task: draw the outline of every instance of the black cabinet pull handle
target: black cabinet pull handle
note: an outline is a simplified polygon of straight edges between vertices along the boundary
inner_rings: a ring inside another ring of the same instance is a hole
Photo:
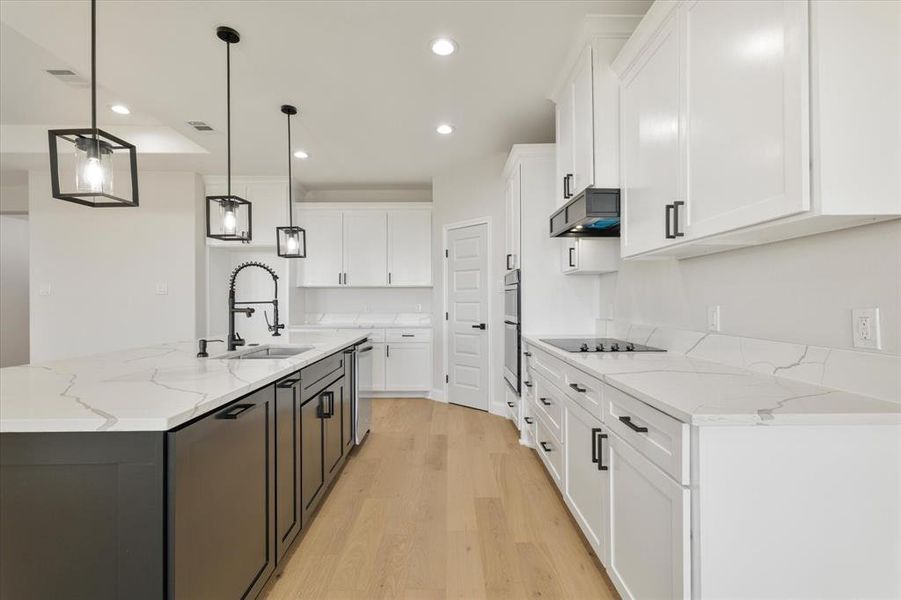
[[[574,196],[573,187],[574,178],[574,174],[568,174],[567,177],[568,183],[568,188],[569,198],[572,198]]]
[[[552,404],[546,397],[542,397],[538,400],[540,400],[540,402],[546,406],[551,406]]]
[[[373,348],[373,346],[367,346],[362,348],[358,351],[360,354],[365,353],[371,351]]]
[[[531,388],[533,385],[533,383],[529,381],[525,381],[523,382],[526,387]]]
[[[592,434],[592,462],[598,465],[598,471],[604,471],[609,470],[607,466],[603,464],[602,456],[603,450],[602,444],[603,444],[602,440],[608,438],[608,435],[603,433],[600,428],[593,428],[591,432]]]
[[[547,442],[541,441],[543,442],[539,442],[540,445],[542,449],[543,450],[548,453],[552,451],[552,449]]]
[[[527,351],[522,354],[527,357],[531,357],[532,355],[532,353]]]
[[[484,323],[480,323],[476,325],[472,325],[472,328],[476,329],[485,330],[487,327],[488,326]]]
[[[415,337],[415,334],[401,334],[401,337],[406,338],[411,338]]]
[[[631,429],[636,432],[641,433],[647,433],[649,428],[635,425],[632,421],[630,416],[620,416],[619,420]]]
[[[667,204],[665,207],[665,237],[668,239],[675,239],[676,236],[672,234],[671,225],[672,221],[672,217],[674,210],[674,204]]]
[[[334,414],[334,391],[324,391],[319,398],[319,405],[318,416],[322,418],[331,418]],[[329,408],[325,409],[326,403],[328,407]]]
[[[506,269],[508,270],[512,269],[512,267],[510,263],[511,257],[512,259],[512,254],[506,254],[505,263]]]
[[[507,402],[508,407],[512,408],[514,407],[514,403],[512,402]]]
[[[569,247],[568,252],[569,252],[568,259],[569,267],[575,268],[576,266],[574,262],[574,253],[575,247]]]
[[[390,346],[386,344],[386,358],[389,357],[390,357]]]
[[[534,420],[530,417],[524,417],[524,421],[528,424],[530,425],[534,423]]]
[[[679,207],[685,204],[683,201],[675,201],[672,206],[673,206],[673,237],[683,237],[684,233],[679,230]]]
[[[391,272],[388,272],[388,284],[390,285],[392,282],[392,276]]]
[[[587,389],[583,387],[582,387],[575,383],[571,383],[570,385],[569,383],[569,387],[576,391],[580,393],[586,393]]]
[[[569,197],[568,184],[568,175],[565,175],[563,179],[563,191],[564,199],[568,199]]]
[[[224,419],[237,419],[240,415],[254,407],[254,404],[235,404],[217,415],[217,418]]]
[[[277,383],[276,387],[281,388],[289,388],[300,382],[302,378],[298,377],[296,378],[283,380]]]

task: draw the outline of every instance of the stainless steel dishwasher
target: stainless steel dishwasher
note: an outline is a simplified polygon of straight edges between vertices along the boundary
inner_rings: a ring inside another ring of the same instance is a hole
[[[370,430],[372,407],[372,399],[371,395],[373,362],[372,355],[373,347],[368,339],[356,346],[353,363],[354,367],[351,385],[351,391],[353,395],[354,435],[354,441],[356,445],[360,445]]]

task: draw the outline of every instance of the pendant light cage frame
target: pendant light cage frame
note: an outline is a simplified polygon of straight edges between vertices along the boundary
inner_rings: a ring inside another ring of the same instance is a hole
[[[57,199],[95,208],[122,207],[139,207],[136,146],[97,127],[96,26],[96,0],[91,1],[91,128],[56,129],[48,131],[48,139],[52,196]],[[113,194],[116,166],[121,171],[128,167],[129,194],[120,195]],[[64,185],[64,177],[69,183]]]
[[[221,26],[216,29],[217,38],[226,43],[226,85],[227,115],[227,190],[225,195],[206,195],[206,234],[208,238],[224,241],[248,243],[252,241],[252,205],[250,201],[231,193],[231,80],[230,51],[231,45],[236,44],[240,41],[240,33],[229,27]]]
[[[283,258],[306,258],[306,233],[304,228],[294,225],[293,218],[293,193],[291,139],[291,117],[297,114],[297,108],[291,105],[282,105],[281,112],[287,116],[288,165],[288,206],[289,226],[276,227],[277,255]]]

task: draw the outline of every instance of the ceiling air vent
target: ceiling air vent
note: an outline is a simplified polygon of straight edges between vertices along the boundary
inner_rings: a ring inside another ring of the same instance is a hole
[[[72,87],[81,88],[89,87],[90,83],[86,80],[78,75],[74,71],[67,69],[49,69],[45,71],[55,77],[64,83]]]
[[[206,123],[202,121],[187,121],[188,126],[189,125],[198,131],[206,132],[209,131],[213,131],[213,128]]]

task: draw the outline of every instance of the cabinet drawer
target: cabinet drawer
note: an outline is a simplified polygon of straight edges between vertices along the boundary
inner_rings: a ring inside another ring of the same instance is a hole
[[[344,353],[338,352],[302,369],[301,372],[301,395],[304,402],[330,382],[327,378],[339,371],[343,375],[344,361]]]
[[[543,376],[547,381],[561,389],[565,388],[564,377],[564,363],[545,352],[531,347],[529,350],[531,356],[526,356],[529,367],[533,369],[539,375]]]
[[[562,422],[563,408],[565,404],[565,394],[549,383],[540,375],[536,377],[535,388],[534,405],[538,414],[543,417],[548,427],[551,431],[558,439],[562,439]]]
[[[432,329],[391,329],[387,331],[387,340],[392,343],[414,342],[423,341],[428,341],[432,339]]]
[[[551,432],[544,420],[540,415],[535,420],[535,436],[536,449],[552,478],[558,487],[562,489],[563,446]]]
[[[597,418],[603,420],[602,398],[604,384],[593,377],[568,364],[564,368],[564,385],[563,389],[567,394],[571,398]]]
[[[688,425],[608,385],[604,385],[605,406],[603,419],[610,429],[635,448],[649,460],[683,485],[689,485],[689,445],[690,441]]]
[[[523,400],[510,389],[509,387],[505,386],[505,405],[507,408],[508,416],[519,429],[518,417],[519,405]]]
[[[370,330],[364,329],[355,329],[337,329],[336,332],[345,333],[353,335],[366,335],[371,343],[382,343],[386,340],[385,329],[374,329]]]

